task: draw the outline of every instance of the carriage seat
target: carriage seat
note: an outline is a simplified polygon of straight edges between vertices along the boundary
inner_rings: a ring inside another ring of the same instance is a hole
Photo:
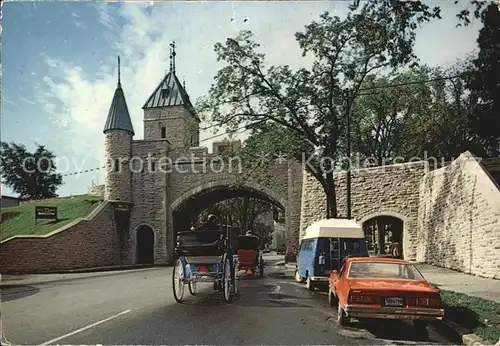
[[[257,262],[258,264],[257,257],[258,253],[254,250],[250,250],[241,249],[237,250],[238,258],[238,262],[240,265],[244,265],[249,266],[256,265]]]
[[[177,240],[176,251],[178,256],[220,256],[224,254],[225,250],[225,232],[221,230],[206,230],[202,231],[193,231],[179,232],[177,235]]]

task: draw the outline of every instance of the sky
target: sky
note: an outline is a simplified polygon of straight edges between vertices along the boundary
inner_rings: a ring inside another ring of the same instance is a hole
[[[287,64],[294,68],[307,67],[311,61],[303,57],[293,35],[325,11],[344,17],[347,12],[347,1],[262,2],[144,2],[140,3],[84,2],[24,2],[10,1],[2,3],[2,64],[1,141],[23,143],[30,151],[38,144],[43,144],[58,157],[58,172],[66,174],[104,166],[104,136],[102,132],[117,81],[117,54],[121,61],[121,80],[137,139],[143,139],[142,111],[141,107],[162,79],[169,67],[169,45],[174,39],[177,46],[176,72],[179,78],[184,80],[192,102],[207,93],[216,73],[221,66],[216,60],[214,44],[237,35],[240,30],[251,30],[265,53],[269,64]],[[455,6],[451,0],[427,1],[442,8],[443,19],[430,23],[418,29],[415,50],[422,63],[433,65],[449,65],[476,49],[476,38],[482,23],[475,21],[468,27],[456,28],[456,12],[464,6],[463,2]],[[92,184],[104,184],[104,171],[96,171],[62,177],[64,184],[57,192],[62,196],[86,193]],[[201,146],[211,147],[212,140],[222,140],[223,136],[209,140],[203,140],[214,135],[210,130],[201,132]],[[2,185],[2,195],[15,195],[10,189]]]

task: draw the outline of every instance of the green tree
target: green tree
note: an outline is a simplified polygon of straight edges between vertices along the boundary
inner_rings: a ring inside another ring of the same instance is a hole
[[[232,227],[237,228],[243,233],[249,230],[255,231],[256,223],[259,215],[270,211],[275,208],[271,202],[263,199],[250,197],[234,197],[236,198],[231,198],[215,203],[212,207],[208,208],[202,213],[202,218],[209,214],[217,215],[224,224],[227,223]]]
[[[205,119],[213,123],[226,124],[233,130],[243,123],[269,135],[273,125],[284,138],[291,138],[301,144],[293,145],[310,153],[318,153],[316,157],[308,157],[305,167],[323,186],[327,203],[327,217],[337,217],[337,211],[333,171],[339,164],[338,145],[345,132],[345,116],[351,109],[352,99],[356,98],[367,75],[377,71],[396,68],[412,64],[417,60],[413,48],[419,15],[414,12],[405,13],[403,20],[388,7],[376,0],[366,1],[359,12],[350,12],[344,21],[326,12],[320,16],[320,20],[309,23],[303,32],[296,33],[295,37],[304,55],[311,54],[315,57],[311,68],[294,71],[287,65],[279,66],[265,66],[265,54],[259,52],[259,44],[253,41],[252,32],[244,31],[237,37],[215,45],[216,55],[225,65],[217,74],[207,96],[201,99],[197,107]],[[295,160],[303,161],[303,153],[298,157],[298,151],[292,151]],[[276,148],[269,148],[268,154],[278,154],[270,151]]]
[[[448,68],[426,66],[377,78],[371,76],[366,80],[364,88],[375,88],[373,93],[361,96],[357,99],[353,113],[353,149],[363,158],[370,158],[370,163],[377,165],[402,162],[410,159],[427,157],[437,159],[437,163],[452,160],[468,149],[480,157],[488,154],[487,136],[476,127],[477,118],[477,107],[481,111],[482,104],[478,102],[478,96],[466,88],[466,81],[473,72],[472,58],[469,57]],[[494,147],[498,132],[493,120],[487,130],[493,132],[490,137]],[[395,157],[399,162],[392,162]]]
[[[62,185],[62,175],[55,172],[57,168],[54,161],[55,155],[42,145],[38,145],[33,153],[29,152],[24,145],[13,143],[0,142],[0,162],[2,183],[9,187],[23,199],[42,199],[46,198],[57,197],[56,191],[58,187]]]
[[[475,111],[475,116],[470,125],[473,132],[477,135],[477,139],[485,149],[484,155],[489,156],[500,156],[500,116],[499,112],[500,106],[500,9],[498,5],[491,3],[483,12],[481,18],[483,23],[483,27],[480,31],[477,41],[479,48],[478,56],[472,61],[473,65],[472,70],[467,81],[467,86],[471,91],[478,101]]]
[[[429,93],[429,87],[424,84],[410,84],[399,87],[387,87],[391,85],[400,85],[425,80],[429,76],[421,69],[413,69],[391,74],[377,78],[373,76],[368,77],[363,88],[372,90],[359,96],[355,103],[352,114],[353,131],[352,129],[353,149],[359,156],[361,166],[370,166],[397,163],[405,160],[412,151],[409,146],[413,139],[412,124],[419,114],[428,112],[425,108]]]
[[[418,14],[418,18],[420,22],[428,21],[433,18],[441,19],[441,9],[438,5],[432,8],[421,1],[415,0],[411,1],[407,0],[380,0],[382,7],[391,8],[395,15],[399,17],[402,22],[405,22],[412,14]],[[488,3],[494,3],[493,1],[481,0],[468,0],[462,1],[458,0],[454,0],[454,5],[466,6],[456,14],[458,21],[457,26],[468,25],[471,23],[471,18],[480,18],[482,12]],[[350,7],[352,10],[357,9],[360,5],[361,0],[352,0]]]

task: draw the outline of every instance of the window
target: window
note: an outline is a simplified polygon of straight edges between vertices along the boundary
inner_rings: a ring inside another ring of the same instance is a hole
[[[168,97],[170,92],[170,88],[168,87],[166,87],[162,89],[161,92],[161,96],[162,98],[166,98]]]
[[[114,159],[113,170],[114,172],[118,172],[120,169],[120,164],[119,159]]]
[[[167,127],[163,126],[161,128],[161,138],[166,138],[166,128]]]
[[[221,154],[228,153],[230,148],[228,145],[223,145],[225,146],[219,146],[218,149],[218,153]]]
[[[340,269],[339,271],[339,275],[343,275],[344,272],[346,267],[346,266],[345,262]]]
[[[365,254],[366,252],[366,244],[364,239],[351,239],[347,238],[342,240],[342,252],[343,256],[352,255],[358,255]]]
[[[421,280],[425,280],[415,267],[410,264],[375,262],[355,262],[350,265],[349,278],[356,278],[360,279],[365,278],[398,279]]]
[[[336,251],[340,250],[339,245],[339,239],[337,238],[330,238],[330,248],[332,251]]]
[[[151,162],[151,172],[154,172],[155,170],[155,162]]]
[[[313,249],[314,245],[314,241],[311,239],[306,239],[308,240],[304,240],[301,246],[300,251],[303,252],[311,252]]]

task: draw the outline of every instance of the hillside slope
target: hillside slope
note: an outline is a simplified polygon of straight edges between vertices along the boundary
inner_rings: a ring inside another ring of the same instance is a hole
[[[0,210],[2,220],[0,224],[0,240],[4,240],[16,235],[41,235],[49,233],[73,221],[78,218],[85,218],[103,201],[102,197],[85,195],[81,196],[66,197],[26,204],[16,207],[5,208]],[[35,226],[35,206],[46,206],[57,207],[58,217],[58,221],[46,220],[39,220]]]

